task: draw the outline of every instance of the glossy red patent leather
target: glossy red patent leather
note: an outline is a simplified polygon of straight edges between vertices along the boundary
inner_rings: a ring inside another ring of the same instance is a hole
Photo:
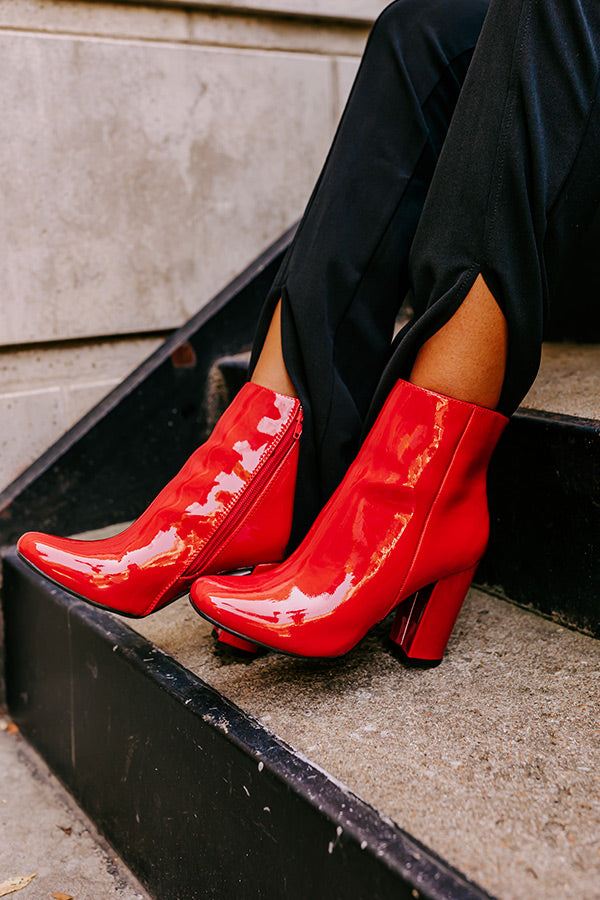
[[[132,616],[145,616],[184,593],[198,574],[281,560],[290,535],[302,414],[299,401],[251,383],[245,385],[217,424],[209,440],[199,448],[143,514],[120,535],[97,541],[71,540],[38,533],[28,533],[19,540],[18,553],[44,575],[74,593],[100,606]]]
[[[432,592],[443,637],[436,635],[436,621],[429,621],[424,640],[421,632],[416,649],[422,659],[439,660],[477,563],[487,544],[489,526],[486,491],[486,474],[491,453],[508,420],[500,414],[430,392],[406,382],[397,383],[347,475],[296,552],[273,570],[240,578],[204,577],[194,583],[190,598],[200,613],[221,627],[251,641],[292,654],[322,657],[341,655],[355,645],[371,627],[418,590],[439,582],[438,592]],[[418,607],[419,625],[428,618],[426,606]],[[410,625],[416,612],[404,617]],[[403,650],[410,649],[402,637]],[[452,599],[446,608],[444,597]]]

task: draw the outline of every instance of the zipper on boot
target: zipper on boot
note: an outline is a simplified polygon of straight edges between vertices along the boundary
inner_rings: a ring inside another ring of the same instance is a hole
[[[232,512],[224,518],[191,565],[180,577],[187,579],[198,576],[210,558],[217,555],[230,540],[268,483],[283,463],[301,435],[303,418],[302,407],[300,407],[277,444],[234,505]]]

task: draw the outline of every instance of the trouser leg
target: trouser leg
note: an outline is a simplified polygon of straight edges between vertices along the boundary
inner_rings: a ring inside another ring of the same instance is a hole
[[[508,360],[499,409],[508,414],[516,408],[537,374],[545,321],[577,244],[600,204],[600,106],[597,99],[600,64],[600,5],[597,0],[493,0],[436,169],[411,252],[410,278],[414,294],[415,319],[401,334],[376,393],[366,424],[370,423],[396,380],[408,374],[420,346],[454,314],[479,273],[483,275],[508,322]]]
[[[282,339],[285,364],[302,402],[305,416],[298,476],[293,543],[299,539],[344,474],[358,448],[365,417],[382,372],[389,359],[394,322],[407,288],[408,254],[429,185],[488,5],[488,0],[398,0],[386,9],[375,25],[336,138],[296,236],[267,301],[258,330],[252,366],[257,359],[277,301],[282,297]]]

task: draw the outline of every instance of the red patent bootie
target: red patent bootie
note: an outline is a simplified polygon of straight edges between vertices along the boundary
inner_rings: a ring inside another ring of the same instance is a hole
[[[115,537],[92,541],[66,539],[38,533],[26,533],[18,542],[18,552],[23,559],[48,578],[73,593],[103,608],[133,617],[146,616],[187,592],[194,579],[204,572],[213,573],[282,559],[290,536],[302,415],[300,401],[249,382],[244,386],[218,422],[208,441],[199,447],[148,508],[131,526]]]
[[[214,577],[201,578],[192,586],[191,599],[198,612],[222,628],[251,641],[294,655],[324,657],[341,655],[353,647],[372,626],[398,607],[391,637],[410,661],[433,664],[440,660],[477,565],[486,547],[489,529],[485,476],[491,454],[508,420],[499,413],[455,400],[401,381],[394,388],[348,473],[295,553],[276,569],[240,578]]]

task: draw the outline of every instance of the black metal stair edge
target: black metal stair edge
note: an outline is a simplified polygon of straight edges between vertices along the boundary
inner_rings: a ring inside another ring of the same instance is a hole
[[[251,344],[260,310],[294,232],[296,225],[279,238],[108,395],[0,493],[0,547],[13,545],[21,533],[32,528],[62,534],[81,532],[134,518],[207,435],[205,388],[210,368],[219,357],[235,354]]]
[[[600,616],[597,599],[600,594],[600,569],[598,562],[600,543],[600,421],[532,410],[521,410],[513,418],[502,438],[492,460],[488,481],[489,502],[492,515],[490,544],[474,580],[483,588],[565,625],[600,638]]]
[[[14,555],[4,559],[7,689],[11,715],[136,875],[159,900],[194,900],[208,897],[287,898],[326,897],[429,898],[433,900],[485,900],[489,895],[282,741],[218,693],[114,617],[73,598],[40,577]]]

